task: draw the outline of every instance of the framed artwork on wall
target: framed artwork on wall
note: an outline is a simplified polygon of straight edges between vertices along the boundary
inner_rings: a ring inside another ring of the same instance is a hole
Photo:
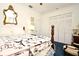
[[[35,31],[35,25],[34,21],[35,21],[34,17],[30,17],[30,23],[29,27],[30,33],[34,35]]]
[[[35,25],[34,22],[34,17],[31,17],[31,25]]]

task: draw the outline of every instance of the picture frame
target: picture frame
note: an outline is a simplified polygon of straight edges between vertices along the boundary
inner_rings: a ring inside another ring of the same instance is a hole
[[[9,24],[13,24],[17,25],[17,14],[14,10],[12,5],[9,5],[8,9],[4,9],[3,12],[5,17],[4,18],[4,22],[3,20],[4,25]]]

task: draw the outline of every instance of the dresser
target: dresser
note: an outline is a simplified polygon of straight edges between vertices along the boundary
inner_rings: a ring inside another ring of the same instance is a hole
[[[72,45],[73,45],[78,48],[79,48],[79,35],[73,35],[73,40]]]
[[[73,42],[79,44],[79,35],[73,35]]]

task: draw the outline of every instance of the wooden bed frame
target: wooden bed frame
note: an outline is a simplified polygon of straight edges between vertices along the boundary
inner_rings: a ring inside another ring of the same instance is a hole
[[[52,44],[51,46],[54,50],[54,25],[51,25],[51,42]]]

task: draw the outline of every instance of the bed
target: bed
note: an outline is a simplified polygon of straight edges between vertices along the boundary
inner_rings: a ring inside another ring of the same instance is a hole
[[[40,37],[33,35],[32,35],[26,34],[28,35],[24,35],[10,36],[0,36],[0,56],[46,56],[51,47],[51,42],[49,37],[43,36],[38,36]]]

